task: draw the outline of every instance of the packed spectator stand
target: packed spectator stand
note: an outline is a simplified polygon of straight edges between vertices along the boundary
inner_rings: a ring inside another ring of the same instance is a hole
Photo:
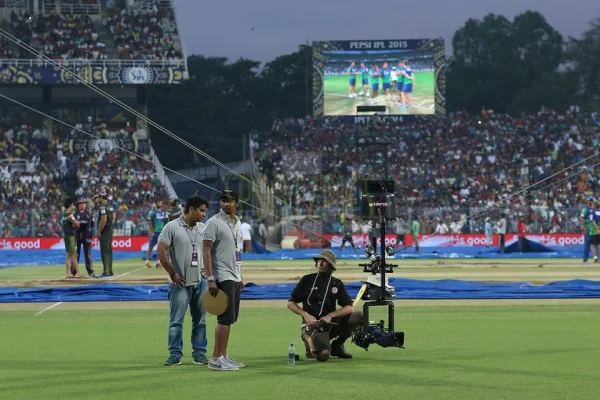
[[[70,0],[58,2],[40,2],[40,9],[37,13],[27,9],[13,9],[5,18],[10,27],[9,32],[46,56],[56,60],[83,61],[100,61],[111,59],[142,61],[172,61],[181,62],[184,58],[174,10],[171,1],[163,0],[144,6],[148,2],[117,0],[110,8],[107,3],[94,0]],[[18,47],[3,39],[0,43],[0,59],[16,59],[29,60],[39,58],[26,50]],[[97,15],[92,16],[85,11],[98,10]],[[134,7],[132,3],[142,5]]]
[[[389,179],[395,180],[399,212],[406,222],[417,217],[422,225],[422,233],[433,233],[440,222],[454,227],[453,233],[479,233],[483,231],[484,217],[468,219],[466,217],[491,208],[514,193],[598,152],[600,144],[600,120],[598,115],[580,112],[575,106],[567,112],[561,113],[547,111],[515,117],[483,110],[480,115],[469,115],[465,112],[452,113],[447,116],[399,123],[382,121],[378,116],[366,125],[326,118],[277,121],[268,134],[252,136],[251,146],[257,167],[269,182],[274,194],[305,214],[322,216],[337,233],[341,230],[341,219],[353,216],[357,198],[356,182],[366,176],[376,179],[384,178],[384,143],[387,143]],[[587,195],[600,195],[594,166],[599,160],[593,159],[532,188],[531,197],[525,191],[488,216],[498,220],[502,211],[509,220],[509,229],[515,232],[517,220],[521,217],[527,218],[531,233],[579,232],[578,211]]]
[[[3,237],[22,237],[33,236],[42,237],[61,236],[61,212],[62,202],[67,196],[66,182],[70,174],[77,177],[78,186],[75,192],[76,197],[86,197],[90,206],[93,195],[106,189],[117,216],[115,227],[118,233],[129,235],[146,234],[146,216],[156,199],[169,200],[168,195],[153,169],[152,163],[135,157],[114,147],[111,140],[94,145],[92,150],[82,152],[73,148],[70,139],[83,137],[81,133],[57,129],[44,122],[48,128],[35,127],[21,121],[13,121],[9,118],[3,118],[0,123],[0,231]],[[105,123],[88,121],[78,126],[107,139],[130,139],[137,134],[132,130],[122,129],[109,131]],[[148,140],[138,140],[138,154],[151,161]]]
[[[95,30],[94,24],[89,15],[58,14],[54,12],[46,16],[41,15],[19,14],[12,12],[11,17],[11,24],[14,35],[49,58],[56,59],[90,59],[97,60],[106,58],[104,44],[98,41],[98,34]],[[20,48],[19,57],[24,59],[35,58],[30,52]]]
[[[145,10],[129,12],[125,9],[112,12],[106,23],[114,37],[121,59],[170,60],[182,59],[183,55],[173,9],[166,6],[155,6],[150,10]]]

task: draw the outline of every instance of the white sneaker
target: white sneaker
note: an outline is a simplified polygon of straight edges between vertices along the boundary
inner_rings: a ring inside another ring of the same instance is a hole
[[[236,366],[230,363],[223,357],[219,357],[218,359],[211,359],[208,363],[208,368],[212,370],[228,371],[232,371],[239,370],[239,367]]]
[[[226,355],[224,358],[226,361],[232,365],[239,367],[237,368],[242,368],[246,367],[245,363],[241,362],[239,362],[233,359]]]

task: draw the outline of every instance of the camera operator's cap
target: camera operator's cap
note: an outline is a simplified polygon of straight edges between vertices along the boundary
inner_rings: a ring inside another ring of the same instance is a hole
[[[222,193],[220,197],[221,200],[225,199],[230,200],[239,201],[239,198],[236,192],[232,189],[225,189]]]
[[[315,262],[322,259],[326,261],[332,266],[333,270],[336,270],[336,264],[337,258],[335,254],[331,250],[325,249],[324,248],[320,254],[314,257],[313,258]]]

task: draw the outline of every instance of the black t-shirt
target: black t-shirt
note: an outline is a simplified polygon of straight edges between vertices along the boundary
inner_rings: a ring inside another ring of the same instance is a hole
[[[292,292],[289,300],[298,303],[302,303],[303,310],[318,319],[336,310],[336,303],[341,307],[352,305],[352,301],[342,281],[330,275],[315,273],[303,276]],[[328,281],[331,277],[331,282]],[[322,307],[322,314],[320,312]]]
[[[92,218],[90,213],[86,210],[82,211],[77,210],[75,214],[75,218],[79,221],[80,225],[78,232],[82,234],[87,235],[91,233],[92,223]]]

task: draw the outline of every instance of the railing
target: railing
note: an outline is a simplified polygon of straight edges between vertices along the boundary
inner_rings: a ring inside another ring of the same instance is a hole
[[[189,77],[187,62],[187,53],[188,55],[186,48],[185,41],[180,38],[181,52],[182,50],[183,57],[184,67],[185,65],[184,72],[184,79],[188,79]],[[173,9],[173,13],[175,20],[177,28],[179,31],[181,28],[181,26],[174,0],[159,0],[162,2],[166,2],[170,3],[170,7]]]
[[[166,59],[160,60],[118,60],[120,59],[107,60],[67,59],[69,60],[52,60],[56,63],[65,67],[86,65],[93,66],[118,66],[119,68],[130,67],[175,67],[186,66],[183,59],[170,60]],[[40,59],[0,59],[0,67],[9,66],[34,66],[38,67],[43,66],[54,66],[54,64],[46,60]]]
[[[171,199],[175,199],[178,198],[177,194],[174,189],[166,174],[165,170],[162,165],[152,146],[150,152],[157,175],[157,176],[160,181],[165,187]]]
[[[154,5],[159,6],[167,6],[172,7],[174,3],[170,0],[142,0],[140,1],[136,1],[134,5],[135,10],[140,11],[152,11],[152,9]]]
[[[30,13],[30,4],[29,0],[0,0],[0,6],[3,10],[3,15],[5,19],[10,18],[12,11],[17,11],[24,10]]]
[[[63,1],[49,0],[45,0],[42,6],[42,10],[44,15],[48,15],[57,10],[63,14],[94,15],[100,14],[101,8],[100,0],[96,0],[96,4],[69,4]]]
[[[0,159],[0,166],[2,166],[9,165],[12,171],[25,171],[26,169],[27,161],[24,159],[17,158],[12,160],[4,159]]]
[[[199,167],[176,171],[179,173],[168,173],[169,179],[174,183],[189,181],[189,179],[180,175],[181,174],[197,179],[212,178],[218,177],[224,180],[233,175],[227,170],[217,165],[210,165],[208,166]],[[252,166],[248,160],[243,161],[234,162],[224,164],[229,168],[233,170],[238,174],[243,175],[250,175],[252,172]]]

